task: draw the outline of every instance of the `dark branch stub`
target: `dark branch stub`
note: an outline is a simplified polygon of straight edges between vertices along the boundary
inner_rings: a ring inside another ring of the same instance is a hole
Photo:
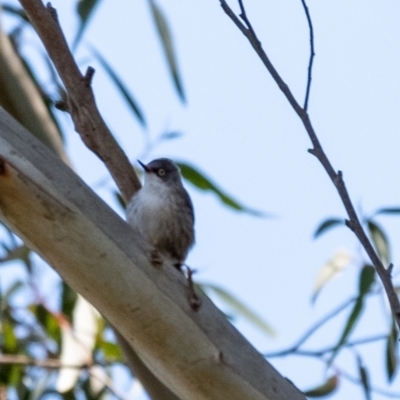
[[[50,2],[49,1],[46,5],[46,7],[53,19],[58,23],[58,17],[57,10],[53,7],[52,6]]]
[[[93,77],[95,72],[95,70],[93,67],[89,66],[87,69],[85,76],[84,75],[83,80],[85,87],[90,87],[92,82]]]

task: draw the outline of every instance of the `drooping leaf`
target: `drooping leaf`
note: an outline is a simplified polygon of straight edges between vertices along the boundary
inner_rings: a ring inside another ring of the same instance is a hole
[[[333,256],[320,270],[315,283],[312,296],[312,302],[314,303],[317,297],[321,291],[324,286],[329,282],[335,278],[351,263],[352,257],[348,252],[343,250],[338,250]]]
[[[372,240],[376,250],[384,266],[388,266],[391,258],[390,253],[390,248],[388,239],[386,235],[381,227],[371,220],[369,220],[367,226],[368,224],[368,229]]]
[[[183,178],[199,189],[205,191],[210,191],[217,195],[218,198],[226,205],[230,208],[238,211],[245,212],[258,217],[265,216],[267,215],[261,212],[244,206],[225,193],[220,189],[208,178],[202,173],[192,166],[186,163],[180,162],[176,162],[181,171]]]
[[[76,48],[89,21],[96,7],[100,2],[100,0],[80,0],[77,2],[77,6],[76,10],[78,15],[80,19],[80,24],[73,43],[73,48]]]
[[[3,320],[1,326],[1,347],[4,352],[4,353],[11,354],[16,353],[18,349],[18,340],[14,330],[14,328],[10,320]]]
[[[324,220],[318,227],[313,236],[315,240],[317,238],[330,229],[336,226],[343,225],[344,225],[344,219],[342,218],[331,218]]]
[[[160,38],[163,50],[167,60],[167,64],[174,83],[175,88],[182,102],[184,103],[186,102],[185,95],[181,79],[175,54],[174,46],[173,41],[168,23],[163,12],[157,3],[153,0],[149,0],[150,8],[152,15],[158,34]]]
[[[324,383],[319,386],[318,386],[313,389],[308,390],[304,393],[306,397],[318,398],[319,397],[324,397],[334,392],[337,388],[339,383],[339,379],[338,375],[334,375],[330,377],[324,382]]]
[[[62,313],[69,317],[71,320],[73,311],[74,310],[77,299],[77,294],[71,289],[69,285],[67,285],[63,280],[62,283],[61,304],[61,309]]]
[[[123,354],[120,347],[116,344],[105,340],[102,340],[97,343],[99,349],[101,349],[103,353],[104,359],[108,362],[110,362],[121,361],[123,357]]]
[[[364,300],[364,296],[371,290],[371,286],[372,286],[375,280],[375,269],[373,266],[369,265],[365,265],[362,270],[360,275],[359,284],[359,297]]]
[[[20,7],[17,7],[13,5],[9,4],[2,4],[1,7],[4,12],[11,14],[18,17],[24,21],[30,23],[30,21],[26,14],[25,10]]]
[[[360,356],[357,356],[357,363],[360,380],[364,392],[365,398],[367,400],[371,400],[371,390],[369,380],[369,375],[367,370],[364,365]]]
[[[381,214],[394,215],[400,215],[400,207],[384,207],[386,208],[381,208],[377,210],[374,214],[377,215]]]
[[[146,121],[143,113],[140,107],[132,94],[128,89],[121,79],[110,65],[98,51],[91,46],[91,50],[94,56],[104,69],[119,91],[138,120],[140,124],[144,127],[146,127]]]
[[[200,285],[203,290],[211,292],[218,296],[222,300],[229,306],[237,313],[265,333],[270,336],[275,336],[276,334],[273,328],[267,323],[258,315],[246,305],[230,293],[224,289],[219,286],[212,284],[205,284],[201,283]]]
[[[42,327],[48,337],[54,340],[58,343],[60,342],[60,338],[61,334],[58,320],[54,314],[52,313],[45,307],[41,304],[34,304],[29,307],[30,311],[36,316],[37,320]]]
[[[172,140],[178,138],[182,136],[182,132],[176,131],[168,131],[163,133],[162,133],[159,139],[159,140],[163,141],[164,140]]]
[[[397,370],[399,365],[398,348],[399,338],[397,326],[395,319],[392,317],[391,329],[387,337],[386,344],[385,359],[386,357],[386,368],[387,378],[389,382],[391,382]]]
[[[363,308],[365,296],[368,294],[374,281],[375,275],[375,269],[370,265],[365,265],[362,269],[360,274],[359,281],[359,293],[353,308],[347,320],[344,328],[340,338],[330,358],[329,363],[331,363],[338,353],[343,345],[347,340],[349,336],[354,329],[361,315]]]

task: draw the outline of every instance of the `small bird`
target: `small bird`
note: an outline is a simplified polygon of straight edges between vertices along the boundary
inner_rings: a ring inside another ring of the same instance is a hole
[[[128,223],[138,230],[151,245],[160,253],[170,259],[176,268],[180,269],[184,263],[188,253],[195,241],[194,224],[194,214],[192,202],[182,183],[179,169],[177,165],[167,158],[160,158],[152,161],[147,165],[138,160],[144,171],[144,183],[142,187],[132,198],[129,202],[126,210]]]

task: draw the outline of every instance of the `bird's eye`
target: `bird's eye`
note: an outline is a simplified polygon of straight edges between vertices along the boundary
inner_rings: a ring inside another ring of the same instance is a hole
[[[158,169],[158,175],[161,177],[165,175],[165,170],[163,168],[159,168],[161,169]]]

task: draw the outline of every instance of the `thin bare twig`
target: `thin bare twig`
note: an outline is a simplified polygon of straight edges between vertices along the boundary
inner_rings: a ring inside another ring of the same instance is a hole
[[[310,48],[310,55],[308,67],[307,80],[307,84],[305,97],[303,109],[304,108],[307,112],[310,93],[312,78],[312,73],[313,63],[315,55],[314,46],[314,37],[313,26],[311,18],[308,7],[305,1],[306,0],[301,0],[306,16],[309,28]]]
[[[307,341],[310,336],[315,332],[323,325],[331,319],[337,315],[351,304],[357,300],[357,297],[354,297],[347,300],[331,312],[323,317],[323,318],[312,326],[298,341],[293,347],[294,349],[298,349],[303,343]]]
[[[264,354],[266,358],[273,358],[285,356],[290,355],[302,356],[311,357],[316,357],[318,358],[328,353],[332,353],[333,351],[337,350],[337,345],[335,345],[316,350],[301,350],[295,346],[290,347],[290,348],[274,352]],[[345,348],[351,348],[357,346],[374,342],[387,339],[387,335],[383,334],[382,335],[378,335],[359,339],[349,342],[343,344],[342,347]]]
[[[283,80],[269,59],[262,46],[262,45],[248,19],[242,0],[238,0],[240,6],[241,12],[240,16],[244,23],[239,19],[229,6],[225,0],[219,0],[222,8],[229,17],[245,36],[283,93],[302,122],[314,147],[308,151],[318,159],[326,171],[336,188],[349,218],[345,223],[354,233],[362,245],[368,255],[378,274],[384,287],[394,316],[397,324],[400,330],[400,302],[392,284],[390,269],[386,269],[383,264],[367,236],[360,222],[345,185],[341,171],[336,172],[326,155],[313,128],[311,121],[306,109],[302,108],[296,100],[288,86]]]
[[[36,359],[22,355],[2,354],[0,357],[0,365],[19,365],[28,367],[30,366],[51,369],[69,368],[74,369],[87,369],[96,364],[93,363],[75,364],[67,364],[62,363],[60,359]]]

